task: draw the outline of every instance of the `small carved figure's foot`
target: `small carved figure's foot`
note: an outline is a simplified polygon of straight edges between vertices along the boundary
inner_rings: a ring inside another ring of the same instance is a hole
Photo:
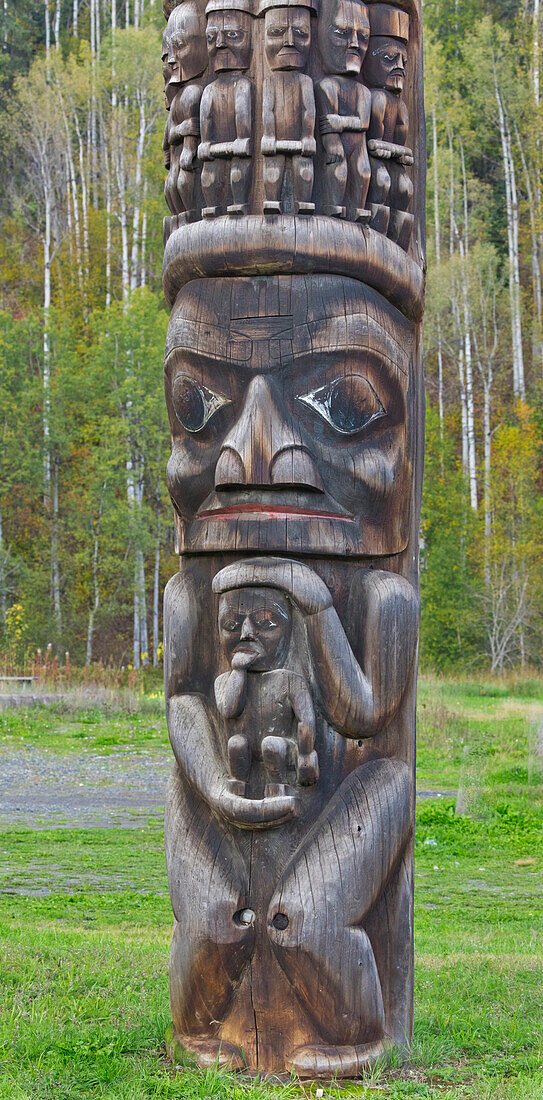
[[[220,213],[219,207],[215,206],[204,206],[201,211],[201,215],[203,219],[210,219],[215,217]]]
[[[319,775],[319,766],[317,753],[314,749],[311,753],[305,754],[298,754],[297,773],[299,784],[303,786],[313,785],[317,782]]]
[[[288,1068],[302,1078],[351,1078],[360,1075],[364,1069],[372,1067],[379,1059],[384,1059],[391,1044],[386,1038],[372,1043],[354,1046],[310,1045],[298,1047],[288,1059]]]
[[[355,220],[356,222],[365,224],[369,223],[372,216],[372,211],[369,209],[361,208],[357,208],[355,214]]]
[[[185,1054],[193,1055],[198,1067],[202,1069],[217,1068],[238,1071],[246,1068],[246,1063],[242,1051],[233,1043],[216,1039],[200,1039],[192,1037],[174,1035],[173,1039],[166,1040],[167,1052],[174,1064],[182,1062]]]
[[[390,215],[390,209],[387,205],[380,203],[371,203],[371,220],[370,225],[375,231],[383,234],[387,233]]]
[[[263,204],[263,211],[265,215],[276,215],[281,213],[281,203],[276,201],[266,200]]]
[[[284,783],[269,782],[265,785],[264,794],[265,798],[287,795],[292,796],[294,793],[288,785]]]
[[[238,203],[234,203],[227,206],[227,214],[231,216],[238,216],[246,214],[248,212],[248,208],[247,204]]]
[[[297,208],[296,212],[300,215],[309,215],[314,213],[315,209],[315,203],[301,201],[296,204]]]
[[[246,796],[246,783],[241,780],[231,778],[227,780],[226,788],[230,794],[243,798]]]
[[[342,218],[346,218],[346,209],[344,206],[336,205],[329,205],[324,205],[323,210],[324,215],[331,217]]]

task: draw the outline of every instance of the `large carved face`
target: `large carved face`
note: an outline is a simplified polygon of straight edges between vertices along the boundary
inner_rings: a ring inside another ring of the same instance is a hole
[[[177,86],[201,74],[205,70],[207,59],[204,19],[197,6],[192,0],[187,1],[175,8],[169,18],[165,34],[168,49],[167,64],[170,71],[167,94],[171,100],[175,94]]]
[[[268,63],[272,70],[301,70],[305,67],[308,57],[311,40],[311,17],[308,8],[286,7],[282,8],[270,8],[265,15],[265,50]]]
[[[361,71],[370,36],[370,27],[367,7],[356,0],[325,0],[319,20],[319,47],[324,67],[329,73],[358,75]]]
[[[371,36],[368,50],[364,64],[364,78],[371,87],[385,88],[392,93],[399,95],[403,90],[405,79],[408,54],[406,42],[398,38],[386,36]]]
[[[179,520],[180,543],[186,551],[218,551],[251,549],[347,555],[397,553],[406,545],[409,521],[410,416],[408,399],[414,337],[411,324],[384,298],[356,280],[335,276],[297,276],[200,279],[186,285],[179,295],[171,317],[166,348],[166,395],[172,435],[172,452],[167,471],[168,485]]]
[[[250,63],[251,55],[251,41],[252,17],[246,12],[234,10],[211,12],[208,16],[206,33],[208,53],[214,72],[241,70],[247,69]]]
[[[291,612],[287,598],[279,591],[268,588],[247,588],[227,592],[220,596],[218,622],[221,645],[230,665],[236,656],[243,662],[243,666],[257,672],[268,671],[283,666],[289,647],[292,624]]]

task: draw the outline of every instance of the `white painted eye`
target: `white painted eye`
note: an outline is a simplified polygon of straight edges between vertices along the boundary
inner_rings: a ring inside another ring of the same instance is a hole
[[[174,379],[172,396],[176,417],[186,430],[193,433],[201,431],[213,415],[223,406],[231,403],[229,399],[222,394],[214,392],[204,385],[185,375],[179,375]]]
[[[313,391],[296,399],[315,411],[339,433],[349,435],[359,432],[375,421],[385,416],[386,412],[375,391],[367,379],[361,375],[353,374],[340,377]]]

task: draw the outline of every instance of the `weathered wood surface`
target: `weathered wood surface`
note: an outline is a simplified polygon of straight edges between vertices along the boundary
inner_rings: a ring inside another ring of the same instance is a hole
[[[414,726],[418,604],[418,514],[422,473],[423,397],[420,323],[423,309],[424,193],[420,9],[351,0],[285,1],[184,0],[164,6],[168,19],[163,48],[166,105],[170,112],[165,132],[166,196],[164,287],[172,308],[165,355],[165,383],[172,442],[167,478],[176,518],[181,567],[165,594],[165,670],[169,733],[175,760],[166,809],[166,851],[175,922],[170,969],[172,1017],[177,1040],[200,1061],[277,1074],[293,1069],[304,1077],[354,1077],[394,1045],[408,1049],[412,1031],[412,881]]]

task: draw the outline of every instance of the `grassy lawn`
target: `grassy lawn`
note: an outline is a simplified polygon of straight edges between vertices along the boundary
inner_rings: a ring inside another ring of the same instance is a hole
[[[416,1020],[413,1058],[411,1067],[378,1072],[357,1086],[324,1088],[324,1097],[453,1098],[540,1100],[543,1096],[542,934],[543,930],[543,790],[541,764],[534,749],[538,721],[543,721],[543,682],[494,683],[421,680],[418,789],[456,790],[460,781],[472,794],[470,816],[454,816],[454,798],[427,799],[419,804],[416,857]],[[315,1086],[238,1083],[219,1073],[173,1072],[165,1061],[164,1034],[169,1019],[167,969],[171,924],[161,827],[151,818],[140,827],[120,829],[6,829],[0,836],[0,1097],[8,1100],[171,1097],[246,1100],[315,1096]],[[116,747],[158,752],[167,745],[159,699],[144,712],[129,714],[57,710],[0,712],[0,751],[33,745],[58,752],[112,752]]]

